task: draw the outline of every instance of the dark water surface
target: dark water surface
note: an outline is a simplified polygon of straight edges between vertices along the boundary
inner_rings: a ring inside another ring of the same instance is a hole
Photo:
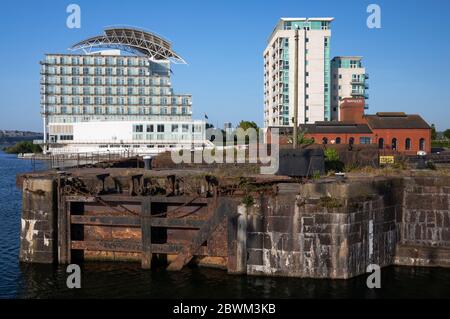
[[[33,170],[30,161],[19,160],[13,155],[8,155],[0,152],[0,298],[180,298],[450,298],[450,269],[429,268],[391,267],[382,269],[382,289],[371,290],[366,287],[366,275],[346,281],[340,280],[321,280],[286,278],[270,278],[227,275],[226,271],[210,269],[185,269],[180,272],[167,272],[163,269],[151,271],[142,270],[139,263],[85,263],[82,267],[82,289],[68,289],[66,285],[67,274],[64,267],[53,265],[19,264],[18,259],[21,203],[21,192],[15,187],[15,177],[17,173]],[[37,168],[45,167],[43,163],[37,163]]]

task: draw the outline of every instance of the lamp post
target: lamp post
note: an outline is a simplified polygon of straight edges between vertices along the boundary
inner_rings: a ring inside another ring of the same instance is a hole
[[[297,149],[298,139],[298,86],[298,44],[299,38],[298,25],[295,30],[295,63],[294,84],[294,114],[293,125],[294,123],[293,132],[293,149]]]

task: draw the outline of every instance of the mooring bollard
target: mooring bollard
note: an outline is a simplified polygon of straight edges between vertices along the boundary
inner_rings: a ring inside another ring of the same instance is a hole
[[[151,168],[152,160],[152,156],[148,155],[144,155],[146,156],[143,156],[144,164],[144,169],[147,170],[151,170],[152,166]]]

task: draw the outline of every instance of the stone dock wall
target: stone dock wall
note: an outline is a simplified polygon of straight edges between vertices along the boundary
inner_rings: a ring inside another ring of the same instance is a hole
[[[251,205],[242,203],[225,225],[213,235],[228,249],[228,256],[220,257],[222,267],[226,267],[229,273],[265,276],[279,276],[345,279],[365,274],[368,264],[376,264],[382,267],[390,265],[450,266],[450,179],[446,176],[410,176],[406,177],[382,177],[367,179],[349,179],[345,181],[321,180],[308,183],[275,183],[272,192],[256,192],[252,194],[253,200]],[[58,261],[58,215],[57,182],[50,177],[27,177],[23,181],[23,202],[20,259],[24,262],[50,263]],[[216,266],[212,255],[210,266]],[[210,237],[210,244],[218,241]],[[229,259],[223,263],[223,258]]]

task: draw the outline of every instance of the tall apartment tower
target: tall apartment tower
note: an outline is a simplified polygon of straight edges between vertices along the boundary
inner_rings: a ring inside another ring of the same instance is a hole
[[[264,52],[264,126],[293,126],[295,83],[298,87],[298,123],[313,123],[317,121],[331,120],[331,78],[330,55],[330,42],[331,34],[330,25],[334,18],[281,18],[277,24],[268,40],[268,44]],[[295,81],[295,38],[296,30],[298,30],[298,79]]]
[[[331,110],[332,120],[340,120],[339,108],[340,104],[344,98],[357,98],[367,100],[368,98],[367,90],[369,87],[367,81],[369,77],[362,63],[362,57],[358,56],[339,56],[333,58],[331,62],[331,85],[332,98],[331,103]],[[368,104],[365,102],[365,108],[368,109]]]

